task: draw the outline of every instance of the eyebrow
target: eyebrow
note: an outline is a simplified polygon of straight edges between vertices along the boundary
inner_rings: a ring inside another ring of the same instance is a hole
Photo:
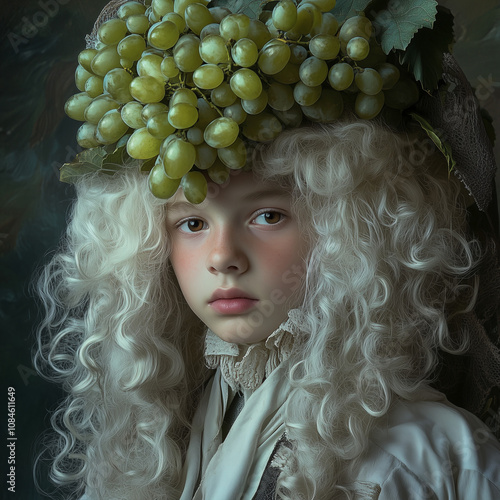
[[[250,193],[243,197],[243,200],[247,201],[248,200],[252,201],[254,200],[258,200],[269,197],[288,197],[291,195],[287,191],[281,188],[271,188],[269,189],[265,189]]]

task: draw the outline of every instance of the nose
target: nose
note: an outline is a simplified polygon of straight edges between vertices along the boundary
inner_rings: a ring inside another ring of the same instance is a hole
[[[245,249],[244,243],[235,230],[230,226],[221,228],[214,234],[210,240],[210,249],[207,259],[207,267],[210,272],[214,274],[223,273],[230,273],[241,274],[248,270],[249,264],[248,256]]]

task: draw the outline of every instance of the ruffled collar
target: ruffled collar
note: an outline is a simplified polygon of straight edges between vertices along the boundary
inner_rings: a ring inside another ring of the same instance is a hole
[[[264,341],[249,345],[240,345],[224,341],[208,328],[205,340],[205,359],[208,367],[214,369],[220,367],[222,376],[234,391],[251,392],[255,391],[277,366],[289,357],[292,351],[295,339],[298,335],[298,329],[296,325],[300,323],[299,317],[303,313],[298,309],[292,309],[288,314],[288,318]]]

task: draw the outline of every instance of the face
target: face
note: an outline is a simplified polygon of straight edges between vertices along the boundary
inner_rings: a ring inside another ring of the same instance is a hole
[[[300,289],[305,273],[304,259],[307,252],[307,246],[292,213],[290,195],[279,186],[258,181],[251,172],[242,172],[231,178],[229,184],[222,186],[211,185],[216,195],[210,195],[212,188],[204,202],[198,205],[190,204],[179,189],[168,206],[167,225],[173,242],[171,262],[183,295],[193,312],[224,341],[245,344],[250,344],[266,339],[286,319],[289,309],[299,305],[301,298]]]

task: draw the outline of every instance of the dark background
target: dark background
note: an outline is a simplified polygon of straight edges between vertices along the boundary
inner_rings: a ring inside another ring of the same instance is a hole
[[[44,381],[33,370],[31,359],[34,342],[34,329],[39,317],[30,287],[33,272],[46,262],[55,249],[63,230],[73,192],[72,187],[58,182],[58,168],[73,157],[78,150],[74,137],[79,124],[64,116],[63,107],[65,100],[77,91],[73,81],[78,52],[84,48],[84,35],[91,30],[93,23],[105,2],[100,0],[2,0],[0,19],[1,32],[0,53],[0,347],[0,370],[2,382],[0,396],[0,436],[4,443],[0,445],[1,499],[32,500],[46,498],[35,490],[32,471],[33,459],[40,446],[40,436],[49,426],[49,415],[61,395],[59,388]],[[496,128],[500,136],[500,0],[441,0],[442,4],[452,8],[455,15],[455,55],[476,91],[481,104],[494,118]],[[16,398],[16,493],[8,493],[6,477],[8,452],[7,445],[7,387],[14,387]],[[41,477],[42,487],[50,488],[49,484]],[[500,159],[500,148],[497,140],[496,157]]]

